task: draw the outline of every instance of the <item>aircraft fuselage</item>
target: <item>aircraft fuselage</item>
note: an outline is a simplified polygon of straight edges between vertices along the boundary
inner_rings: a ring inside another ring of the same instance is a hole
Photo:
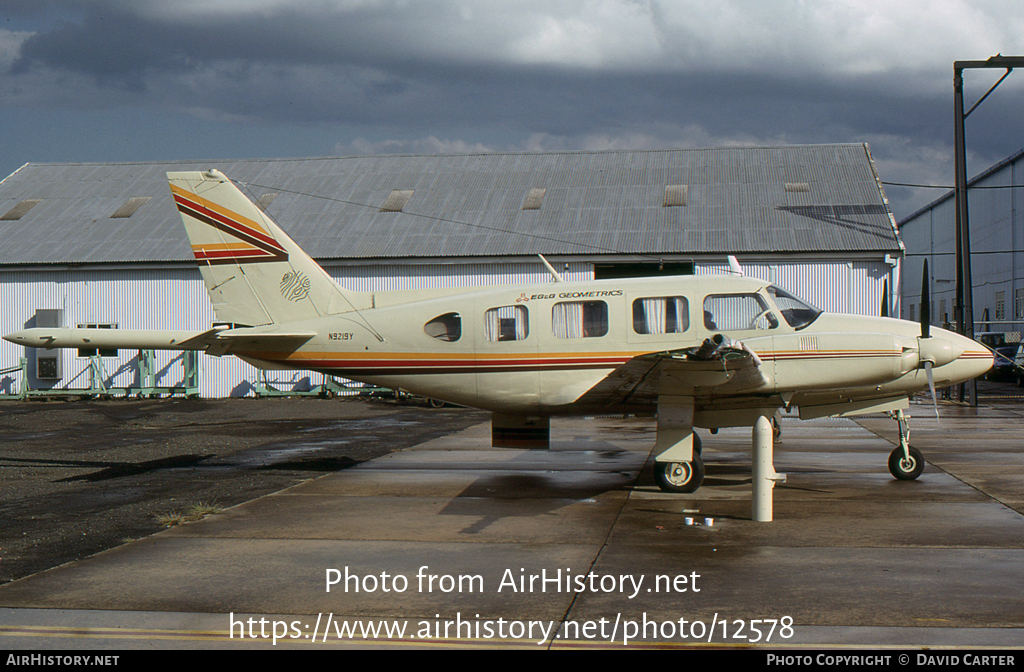
[[[640,355],[692,348],[718,333],[743,343],[760,358],[765,381],[741,392],[756,405],[821,405],[913,394],[928,387],[917,353],[920,324],[896,319],[822,313],[805,325],[791,326],[763,281],[727,276],[680,276],[676,277],[607,280],[486,288],[421,298],[411,292],[375,293],[371,308],[276,326],[318,334],[294,351],[257,349],[230,351],[258,365],[313,370],[502,413],[552,415],[598,412],[653,412],[659,394],[671,389],[671,382],[642,386],[619,401],[589,400],[583,395],[623,364]],[[977,342],[936,328],[934,337],[947,343],[948,361],[935,361],[935,384],[942,386],[980,375],[991,366],[992,354]],[[699,410],[725,395],[736,397],[736,389],[697,385],[693,391]],[[644,306],[662,321],[669,311],[668,325],[644,322]],[[702,426],[730,426],[724,416]],[[750,424],[738,417],[736,425]]]

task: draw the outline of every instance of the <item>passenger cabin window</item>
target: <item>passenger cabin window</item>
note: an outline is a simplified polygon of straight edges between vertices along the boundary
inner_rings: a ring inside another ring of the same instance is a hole
[[[716,331],[761,330],[776,329],[780,322],[770,310],[765,300],[757,294],[733,294],[731,295],[710,295],[705,298],[703,305],[705,329]]]
[[[608,333],[608,311],[607,304],[602,301],[590,301],[588,302],[566,302],[556,303],[552,309],[552,330],[555,337],[563,339],[601,337]]]
[[[442,341],[451,342],[458,341],[461,337],[461,317],[459,313],[452,312],[441,315],[432,319],[424,325],[424,330],[427,335]]]
[[[529,334],[528,324],[528,312],[525,306],[505,306],[486,310],[484,329],[486,339],[491,342],[525,340]]]
[[[633,303],[633,330],[639,334],[660,334],[685,332],[689,327],[688,303],[685,297],[658,297],[637,299]]]

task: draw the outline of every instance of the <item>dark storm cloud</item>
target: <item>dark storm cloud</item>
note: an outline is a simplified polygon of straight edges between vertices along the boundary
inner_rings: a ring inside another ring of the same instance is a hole
[[[29,36],[10,70],[15,79],[42,71],[89,78],[100,89],[117,88],[138,93],[139,101],[273,121],[370,123],[427,127],[440,122],[478,122],[489,119],[550,133],[578,132],[582,124],[700,123],[720,136],[732,128],[763,137],[797,134],[812,138],[819,130],[873,128],[876,133],[938,131],[930,110],[946,94],[924,84],[913,97],[906,92],[906,70],[885,70],[857,75],[838,54],[821,54],[824,66],[787,53],[800,46],[779,41],[779,54],[765,54],[759,63],[740,53],[729,61],[687,51],[696,29],[665,16],[670,5],[656,2],[577,2],[578,7],[544,19],[536,2],[498,10],[509,3],[402,2],[167,2],[160,9],[118,0],[81,3],[46,3],[67,10],[69,21]],[[594,56],[578,56],[592,42],[612,41],[613,20],[629,21],[619,48],[599,46]],[[598,40],[583,40],[567,34],[572,21],[592,20]],[[500,16],[476,22],[466,8],[482,8]],[[572,12],[590,9],[594,15],[576,17]]]
[[[9,108],[148,108],[222,122],[355,128],[374,140],[336,137],[325,146],[399,151],[427,139],[427,147],[557,149],[869,141],[883,174],[897,181],[945,181],[952,135],[951,60],[1024,51],[1024,12],[1004,0],[915,0],[897,4],[876,0],[829,4],[741,0],[661,2],[657,0],[471,1],[439,0],[165,0],[159,3],[101,0],[88,3],[53,0],[3,4],[0,28],[0,82]],[[1011,78],[971,121],[967,135],[976,158],[998,160],[1024,144],[1016,111],[1023,87]],[[975,100],[992,81],[974,77]]]

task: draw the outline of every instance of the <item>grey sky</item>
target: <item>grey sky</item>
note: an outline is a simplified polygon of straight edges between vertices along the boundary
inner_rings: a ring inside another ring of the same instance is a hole
[[[950,184],[952,177],[952,61],[1024,54],[1024,11],[1019,2],[947,0],[824,2],[792,0],[561,0],[557,2],[421,0],[92,0],[0,0],[0,173],[6,175],[27,161],[105,161],[292,156],[366,153],[686,147],[868,141],[884,181]],[[971,170],[976,172],[1024,147],[1024,127],[1018,111],[1024,92],[1024,73],[1014,73],[968,122]],[[898,218],[904,216],[943,192],[892,187],[887,190]],[[1001,73],[968,72],[968,104],[976,100]]]

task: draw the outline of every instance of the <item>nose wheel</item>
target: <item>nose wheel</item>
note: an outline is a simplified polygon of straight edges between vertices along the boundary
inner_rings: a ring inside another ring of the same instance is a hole
[[[891,474],[898,480],[915,480],[922,474],[925,464],[923,454],[916,448],[909,445],[909,428],[907,419],[902,410],[897,410],[894,414],[890,414],[898,421],[900,445],[890,453],[888,460],[888,467]]]
[[[902,448],[897,448],[892,451],[888,460],[888,467],[892,475],[899,480],[915,480],[920,476],[924,469],[925,462],[922,453],[916,448],[912,447],[908,447],[908,456],[904,456],[904,452]]]

